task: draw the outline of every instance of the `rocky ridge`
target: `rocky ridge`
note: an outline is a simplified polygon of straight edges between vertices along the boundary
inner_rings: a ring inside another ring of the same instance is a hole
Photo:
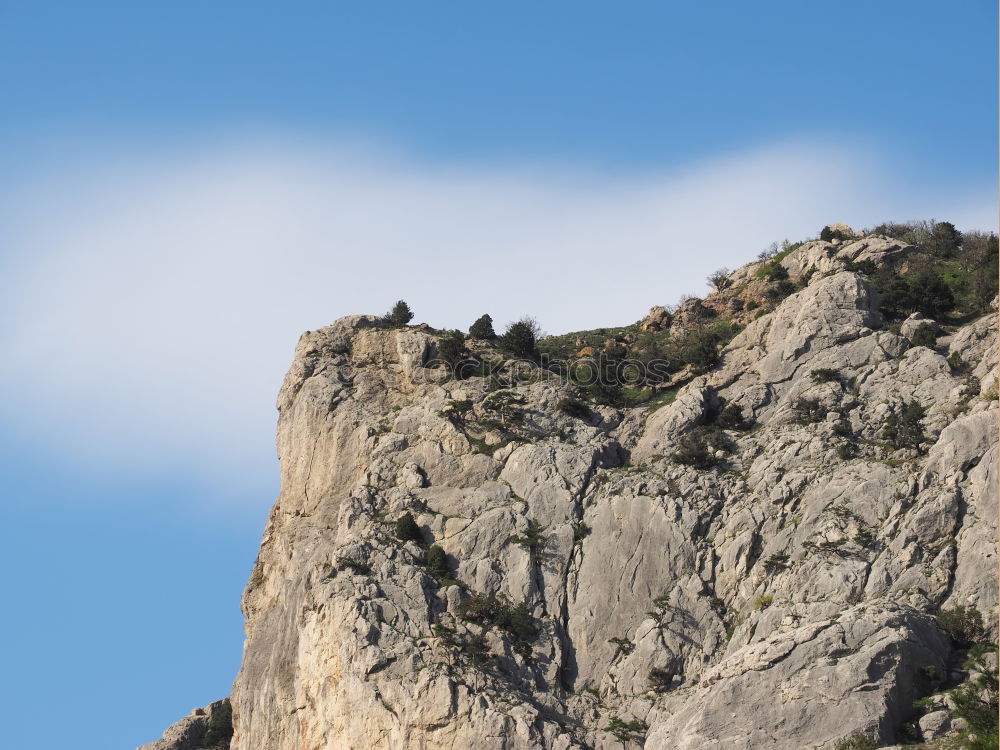
[[[830,748],[860,734],[881,746],[902,740],[919,719],[912,703],[962,680],[954,640],[934,614],[973,607],[985,619],[982,640],[996,641],[997,309],[921,347],[886,326],[874,286],[838,261],[902,264],[914,250],[890,238],[867,237],[850,243],[806,242],[779,261],[801,288],[766,311],[746,309],[758,285],[760,262],[735,271],[703,306],[732,311],[745,326],[723,349],[719,365],[701,374],[688,373],[673,402],[660,406],[566,408],[581,397],[575,386],[538,368],[505,385],[488,376],[453,380],[435,362],[441,337],[426,327],[387,328],[372,316],[352,316],[301,337],[278,399],[281,484],[242,603],[247,626],[244,659],[232,693],[233,749],[316,750],[323,748],[789,748]],[[695,312],[659,310],[654,325],[667,330]],[[408,512],[417,523],[419,537],[400,539],[395,523]],[[718,416],[726,405],[738,406],[744,423],[723,429]],[[702,463],[678,458],[698,440],[706,441]],[[431,544],[444,551],[446,572],[428,565]],[[170,736],[149,750],[193,749]],[[892,441],[909,415],[915,439]]]

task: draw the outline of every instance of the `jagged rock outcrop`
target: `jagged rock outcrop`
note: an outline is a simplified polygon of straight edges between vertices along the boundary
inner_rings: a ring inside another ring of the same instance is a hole
[[[137,750],[225,750],[229,749],[232,732],[232,715],[230,702],[227,698],[214,702],[203,708],[196,708],[187,716],[181,719],[167,729],[160,740],[142,746]]]
[[[939,350],[911,345],[885,327],[876,290],[833,258],[902,264],[912,249],[897,242],[869,237],[842,245],[808,242],[782,260],[793,279],[811,272],[808,285],[747,325],[725,348],[719,366],[685,384],[671,404],[657,408],[566,407],[576,395],[572,386],[538,371],[515,386],[498,388],[489,378],[451,379],[432,365],[438,339],[432,330],[382,328],[374,317],[354,316],[302,336],[278,398],[281,484],[243,600],[247,643],[232,695],[236,750],[319,750],[325,748],[613,748],[627,743],[606,730],[616,716],[632,722],[632,745],[653,748],[826,748],[858,732],[887,744],[912,717],[912,701],[935,690],[948,668],[952,645],[931,616],[942,607],[975,606],[996,638],[996,313],[961,327]],[[725,430],[729,445],[700,470],[674,458],[699,426],[713,424],[725,404],[737,404],[754,429]],[[911,401],[919,405],[919,438],[907,446],[887,445],[884,431]],[[407,511],[416,519],[421,539],[398,539],[393,524]],[[430,543],[444,550],[448,574],[426,563]],[[690,304],[675,315],[675,322],[704,316]]]

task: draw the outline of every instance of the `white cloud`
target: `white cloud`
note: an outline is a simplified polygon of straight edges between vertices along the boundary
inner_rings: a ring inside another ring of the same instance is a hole
[[[512,166],[441,166],[383,154],[272,140],[142,155],[41,173],[10,189],[0,203],[4,249],[2,408],[13,428],[61,461],[133,477],[178,472],[212,482],[225,495],[274,476],[272,404],[298,334],[348,313],[384,311],[401,296],[432,326],[464,328],[484,311],[501,323],[532,313],[550,333],[629,323],[652,306],[705,290],[704,277],[718,266],[740,266],[773,240],[809,236],[830,220],[866,226],[887,218],[946,217],[963,226],[991,226],[994,214],[992,186],[970,186],[966,195],[914,189],[895,181],[864,152],[822,144],[794,143],[734,155],[664,174],[611,174],[590,170]]]

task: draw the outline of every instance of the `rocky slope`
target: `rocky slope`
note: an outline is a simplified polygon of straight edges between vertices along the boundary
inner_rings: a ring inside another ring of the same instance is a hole
[[[625,408],[581,404],[577,387],[530,367],[505,387],[494,378],[451,379],[435,363],[440,336],[426,327],[385,328],[373,317],[353,316],[302,336],[278,398],[281,493],[270,514],[243,601],[247,644],[233,691],[234,749],[315,750],[326,748],[526,749],[531,748],[829,748],[860,733],[882,745],[902,740],[916,701],[964,677],[955,667],[955,638],[943,632],[935,612],[969,606],[984,615],[985,639],[996,639],[997,369],[995,310],[921,347],[885,326],[874,287],[837,258],[897,264],[910,250],[883,238],[843,244],[808,242],[779,261],[803,287],[763,314],[732,302],[753,295],[760,263],[737,270],[704,306],[735,310],[746,327],[725,346],[718,367],[686,378],[671,404]],[[410,512],[420,537],[400,540],[396,522]],[[719,413],[735,403],[744,423],[719,425]],[[428,546],[443,548],[447,570],[429,563]],[[911,427],[912,441],[886,440],[887,426],[893,435]],[[195,747],[163,739],[154,750]]]

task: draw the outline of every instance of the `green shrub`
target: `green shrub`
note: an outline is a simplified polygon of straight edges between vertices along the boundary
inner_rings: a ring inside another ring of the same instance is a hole
[[[532,659],[533,654],[533,649],[531,644],[528,640],[520,639],[513,644],[512,650],[526,660]]]
[[[854,542],[860,546],[866,548],[871,548],[875,543],[875,536],[870,530],[862,528],[858,530],[853,539]]]
[[[446,553],[439,545],[433,544],[428,550],[425,559],[425,565],[428,573],[435,578],[440,580],[449,578],[450,573]]]
[[[652,619],[662,619],[671,608],[670,600],[671,598],[671,593],[666,593],[658,596],[653,599],[653,610],[646,612]]]
[[[792,407],[795,422],[805,425],[822,421],[826,418],[827,413],[827,409],[818,399],[812,398],[799,398],[793,403]]]
[[[814,383],[836,382],[840,382],[841,378],[841,374],[838,370],[831,368],[818,368],[811,371],[810,376]]]
[[[627,638],[612,638],[607,641],[616,646],[616,651],[613,658],[617,657],[619,654],[626,655],[630,654],[635,648],[634,644]]]
[[[573,543],[576,544],[581,543],[592,531],[591,527],[581,520],[573,521]]]
[[[716,423],[723,429],[738,430],[742,430],[746,428],[747,424],[741,408],[737,403],[727,403],[720,413]]]
[[[949,311],[955,307],[955,299],[952,291],[944,279],[932,269],[921,270],[910,282],[911,290],[913,297],[915,310],[920,312],[930,317],[936,318]]]
[[[797,291],[798,287],[792,282],[786,279],[782,279],[772,284],[766,291],[766,295],[771,302],[776,304]]]
[[[853,437],[853,432],[850,421],[845,415],[841,414],[840,418],[835,422],[832,430],[834,435],[839,437],[848,438]]]
[[[589,420],[592,414],[589,408],[586,404],[579,400],[571,397],[562,398],[558,403],[557,408],[568,416],[584,420]]]
[[[772,555],[764,561],[763,565],[765,572],[772,575],[788,568],[789,555],[780,553]]]
[[[372,569],[370,565],[362,561],[357,560],[352,557],[339,557],[338,564],[339,569],[344,570],[346,569],[358,574],[366,574],[370,573]]]
[[[491,624],[503,605],[503,601],[495,596],[479,593],[475,593],[468,599],[460,603],[456,609],[457,614],[464,619],[484,624]]]
[[[951,693],[955,715],[967,721],[968,731],[975,735],[974,741],[966,735],[963,746],[975,750],[993,749],[998,747],[998,710],[1000,706],[998,702],[998,671],[983,658],[982,653],[977,653],[966,665],[966,669],[980,673],[965,684]]]
[[[652,668],[648,674],[648,679],[654,691],[659,692],[664,692],[670,689],[672,685],[674,674],[669,670],[658,668]]]
[[[437,351],[440,362],[450,367],[454,367],[464,358],[467,353],[464,334],[457,330],[452,330],[443,334],[437,343]]]
[[[853,239],[853,235],[851,233],[838,229],[834,229],[829,226],[824,226],[820,233],[819,239],[825,241],[829,242],[835,239],[844,241]]]
[[[706,281],[717,290],[721,291],[726,289],[732,285],[732,282],[728,275],[732,272],[727,268],[723,267],[711,274]]]
[[[915,330],[910,340],[913,346],[922,346],[933,349],[936,343],[937,335],[934,325],[927,323],[921,323]]]
[[[922,421],[925,415],[926,409],[914,400],[912,400],[901,407],[894,410],[889,416],[883,429],[883,436],[895,449],[908,448],[917,448],[925,439]]]
[[[518,321],[510,324],[503,335],[499,337],[499,344],[502,349],[517,357],[533,359],[538,357],[537,340],[540,333],[539,327],[536,321],[528,316]]]
[[[674,340],[664,353],[666,359],[676,363],[681,367],[688,365],[697,373],[707,372],[720,361],[719,349],[730,341],[740,331],[739,326],[727,319],[720,319],[709,325],[699,325],[689,330],[678,339]]]
[[[925,251],[938,258],[951,258],[956,254],[963,241],[962,235],[951,222],[938,222],[933,224],[926,238],[920,243]]]
[[[484,314],[473,323],[469,329],[469,333],[472,338],[486,340],[492,340],[497,338],[493,328],[493,321],[490,315]]]
[[[718,363],[720,359],[717,344],[713,337],[696,332],[692,332],[683,338],[679,353],[679,359],[682,364],[691,366],[696,373],[704,373],[711,369]]]
[[[916,311],[933,318],[938,318],[955,308],[956,301],[953,292],[944,278],[940,274],[940,269],[934,266],[925,266],[915,271],[904,274],[888,266],[877,269],[871,277],[872,283],[882,295],[881,310],[886,317],[893,320],[901,319]]]
[[[887,222],[874,226],[868,234],[889,237],[895,239],[905,240],[913,230],[913,226],[910,224],[894,222]]]
[[[538,631],[534,621],[525,603],[521,602],[513,606],[504,605],[497,614],[493,621],[496,626],[522,640],[534,639],[537,635]]]
[[[986,312],[991,301],[998,294],[998,258],[1000,258],[1000,245],[996,233],[972,232],[963,233],[962,245],[957,261],[961,269],[968,272],[968,282],[964,291],[964,307],[973,312]]]
[[[842,460],[850,460],[856,456],[856,449],[854,445],[849,442],[838,444],[837,449],[837,456]]]
[[[789,279],[789,275],[787,270],[776,257],[760,267],[756,273],[756,277],[773,282],[778,282]]]
[[[947,361],[953,372],[960,373],[965,373],[971,370],[971,366],[966,361],[962,359],[958,352],[954,352],[948,356]]]
[[[408,305],[405,301],[400,300],[395,303],[392,309],[381,318],[381,322],[385,325],[391,327],[401,327],[406,325],[413,319],[413,314]]]
[[[524,418],[524,411],[518,407],[522,406],[527,402],[524,397],[510,390],[501,390],[490,394],[482,403],[482,409],[492,416],[483,420],[484,426],[505,429],[511,426],[521,424]]]
[[[234,732],[231,701],[227,698],[222,700],[218,706],[211,710],[206,733],[202,741],[202,745],[207,748],[223,747],[228,748]]]
[[[489,647],[484,634],[480,633],[470,633],[466,639],[463,647],[463,651],[474,665],[482,667],[489,663],[490,657]]]
[[[754,609],[761,611],[772,605],[774,598],[772,595],[759,595],[754,602]]]
[[[835,744],[835,750],[876,750],[876,743],[862,733],[857,733],[839,741]]]
[[[408,541],[423,542],[423,537],[420,530],[411,512],[407,511],[396,521],[394,531],[396,538],[403,542]]]
[[[457,614],[464,619],[485,626],[493,625],[522,639],[532,639],[537,636],[537,627],[524,602],[512,606],[505,598],[475,592],[470,598],[459,604],[456,610]]]
[[[671,457],[675,462],[699,469],[706,469],[716,465],[720,459],[715,455],[717,451],[729,452],[733,446],[723,431],[717,427],[701,426],[693,429],[684,437],[679,448]]]
[[[471,400],[451,400],[439,414],[456,425],[460,425],[464,424],[467,414],[473,410],[473,404]]]
[[[974,607],[960,605],[950,609],[940,611],[936,616],[938,625],[950,638],[955,645],[960,648],[967,648],[981,642],[986,637],[981,613]]]

